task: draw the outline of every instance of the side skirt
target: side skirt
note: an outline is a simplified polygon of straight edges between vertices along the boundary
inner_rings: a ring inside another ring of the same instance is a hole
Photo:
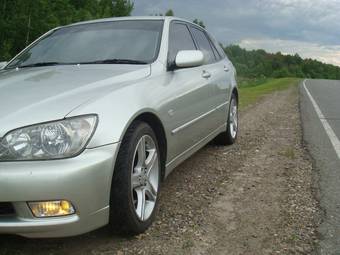
[[[222,132],[225,131],[227,124],[225,123],[207,136],[199,141],[189,148],[182,153],[175,157],[173,160],[166,164],[165,178],[180,164],[183,162],[207,144],[218,135]]]

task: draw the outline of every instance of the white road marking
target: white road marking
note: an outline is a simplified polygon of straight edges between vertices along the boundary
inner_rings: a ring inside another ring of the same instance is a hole
[[[330,140],[339,159],[340,159],[340,142],[338,138],[332,128],[328,122],[320,109],[320,108],[309,91],[306,86],[306,80],[304,80],[303,83],[304,88],[311,101],[316,112]]]

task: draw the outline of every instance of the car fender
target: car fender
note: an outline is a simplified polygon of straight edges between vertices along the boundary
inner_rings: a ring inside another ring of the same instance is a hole
[[[95,113],[98,115],[98,123],[97,128],[87,147],[88,148],[93,148],[103,146],[109,144],[121,142],[124,136],[126,131],[133,121],[139,116],[144,113],[150,113],[154,115],[163,123],[162,117],[156,112],[158,102],[147,100],[141,93],[143,85],[141,84],[129,85],[95,100],[87,103],[72,111],[67,117],[77,116],[79,115]]]

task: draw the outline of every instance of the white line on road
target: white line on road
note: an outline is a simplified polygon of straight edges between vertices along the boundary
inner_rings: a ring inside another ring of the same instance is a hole
[[[340,142],[338,138],[332,128],[328,122],[320,109],[320,108],[309,91],[306,86],[306,80],[304,80],[303,83],[304,88],[311,101],[318,116],[332,144],[339,159],[340,159]]]

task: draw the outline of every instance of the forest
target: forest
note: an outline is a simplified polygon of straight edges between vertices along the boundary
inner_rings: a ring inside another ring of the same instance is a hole
[[[56,27],[80,21],[110,17],[125,16],[129,16],[133,8],[133,3],[128,0],[52,0],[0,0],[0,61],[8,60],[14,56],[20,51],[37,38],[49,30]]]
[[[271,77],[276,78],[287,77],[291,77],[321,79],[340,79],[340,67],[323,63],[319,61],[311,59],[302,59],[298,54],[292,55],[285,55],[279,52],[274,54],[268,53],[263,50],[250,50],[243,49],[237,45],[231,45],[224,48],[225,52],[236,68],[239,76],[251,78]]]
[[[50,0],[0,0],[0,61],[8,61],[19,52],[37,38],[52,28],[80,21],[109,17],[130,16],[134,6],[132,1],[128,0]],[[223,48],[225,52],[236,68],[239,76],[248,78],[275,77],[290,77],[340,79],[340,67],[327,64],[311,59],[303,59],[298,55],[286,55],[279,53],[274,54],[268,53],[263,50],[250,50],[243,49],[237,45],[230,45]],[[196,18],[194,22],[204,27],[204,23]],[[174,15],[172,10],[168,10],[165,15]]]

